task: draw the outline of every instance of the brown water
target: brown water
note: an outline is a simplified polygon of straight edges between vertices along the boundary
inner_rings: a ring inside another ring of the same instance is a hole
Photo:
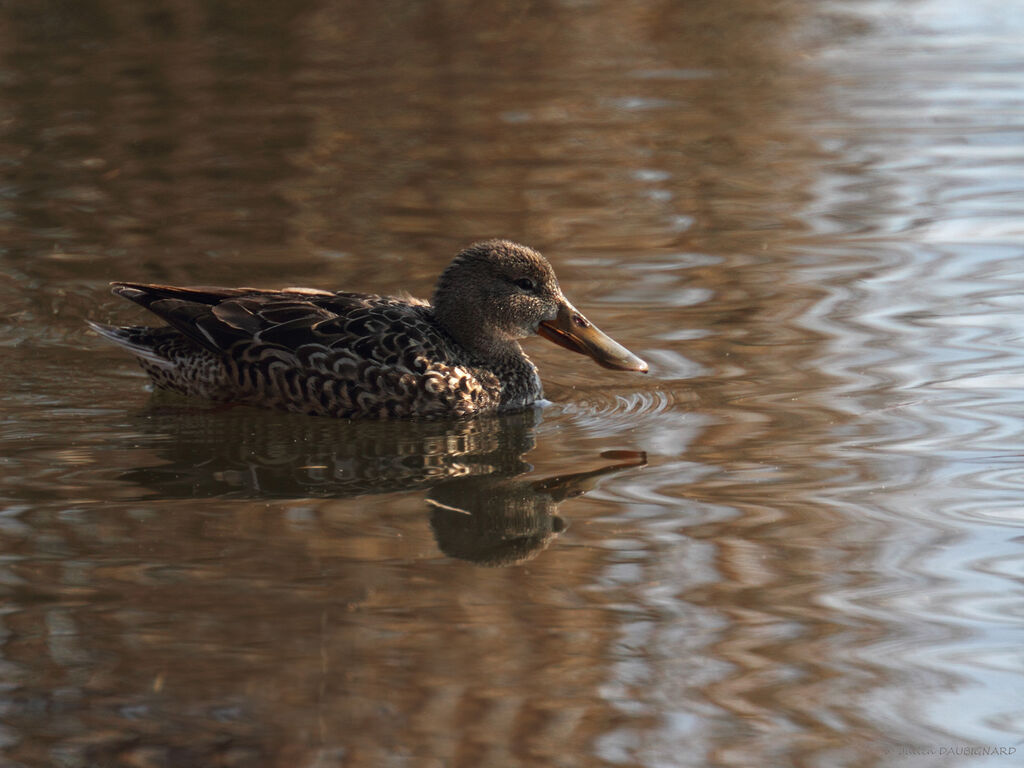
[[[0,4],[0,388],[5,403],[0,428],[0,763],[5,766],[738,766],[1015,766],[1024,756],[1024,267],[1024,13],[994,0],[425,3],[48,1]],[[133,362],[86,330],[83,320],[138,322],[141,311],[107,294],[109,279],[430,292],[434,276],[461,245],[491,235],[524,240],[552,258],[568,296],[604,329],[652,363],[649,377],[606,372],[541,340],[528,342],[553,403],[534,412],[456,424],[354,424],[153,397]]]

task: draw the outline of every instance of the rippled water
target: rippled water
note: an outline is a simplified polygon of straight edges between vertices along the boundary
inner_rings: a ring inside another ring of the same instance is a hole
[[[1024,272],[1024,17],[1005,3],[958,1],[452,4],[305,2],[252,5],[188,0],[110,3],[47,2],[0,5],[0,349],[0,462],[0,763],[15,766],[845,766],[1018,765],[1024,750],[1022,494],[1024,490]],[[141,312],[105,292],[109,279],[428,292],[437,273],[461,245],[492,235],[524,240],[552,258],[567,295],[601,327],[652,363],[649,377],[607,372],[540,340],[528,342],[552,404],[524,413],[452,424],[358,424],[188,402],[149,393],[135,364],[85,329],[84,320],[137,322]]]

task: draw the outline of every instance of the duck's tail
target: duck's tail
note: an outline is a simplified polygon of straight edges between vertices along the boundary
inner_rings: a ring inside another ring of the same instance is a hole
[[[173,329],[166,327],[156,328],[141,326],[113,326],[86,320],[87,324],[98,334],[108,340],[128,350],[138,357],[154,365],[165,368],[173,368],[177,363],[168,358],[165,354],[161,354],[161,350],[166,350],[166,345],[159,342],[165,341],[168,334],[179,335]]]

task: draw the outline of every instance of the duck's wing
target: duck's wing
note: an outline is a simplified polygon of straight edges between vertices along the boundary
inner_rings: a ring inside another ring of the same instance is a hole
[[[436,346],[436,331],[424,316],[425,303],[369,294],[332,292],[303,288],[268,290],[249,288],[188,287],[119,282],[112,284],[113,292],[145,307],[187,337],[213,352],[225,352],[241,341],[275,346],[293,350],[311,344],[337,349],[359,345],[358,353],[365,358],[372,358],[373,342],[384,340],[390,335],[406,334],[402,341]]]
[[[296,288],[273,291],[248,288],[188,287],[120,282],[112,284],[112,292],[148,309],[184,335],[212,352],[225,352],[241,341],[266,343],[292,349],[311,343],[337,341],[324,337],[333,335],[347,324],[347,319],[361,310],[368,310],[383,301],[378,296],[362,294],[340,294],[312,289]]]
[[[428,316],[428,305],[424,302],[370,294],[320,291],[315,289],[293,288],[271,291],[248,288],[179,287],[133,283],[114,283],[113,292],[144,306],[192,341],[215,353],[225,353],[242,347],[294,352],[305,349],[304,360],[313,348],[359,360],[394,363],[396,352],[410,365],[416,356],[425,356],[429,361],[448,362],[450,357],[446,342]]]

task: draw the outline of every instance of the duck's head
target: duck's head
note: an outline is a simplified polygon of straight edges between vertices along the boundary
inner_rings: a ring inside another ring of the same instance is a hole
[[[648,370],[647,364],[602,332],[582,315],[562,294],[552,267],[541,254],[525,246],[503,240],[493,240],[474,244],[459,253],[439,279],[432,301],[437,318],[462,345],[485,356],[499,356],[519,339],[538,334],[569,350],[589,356],[602,366],[611,369],[644,372]]]

